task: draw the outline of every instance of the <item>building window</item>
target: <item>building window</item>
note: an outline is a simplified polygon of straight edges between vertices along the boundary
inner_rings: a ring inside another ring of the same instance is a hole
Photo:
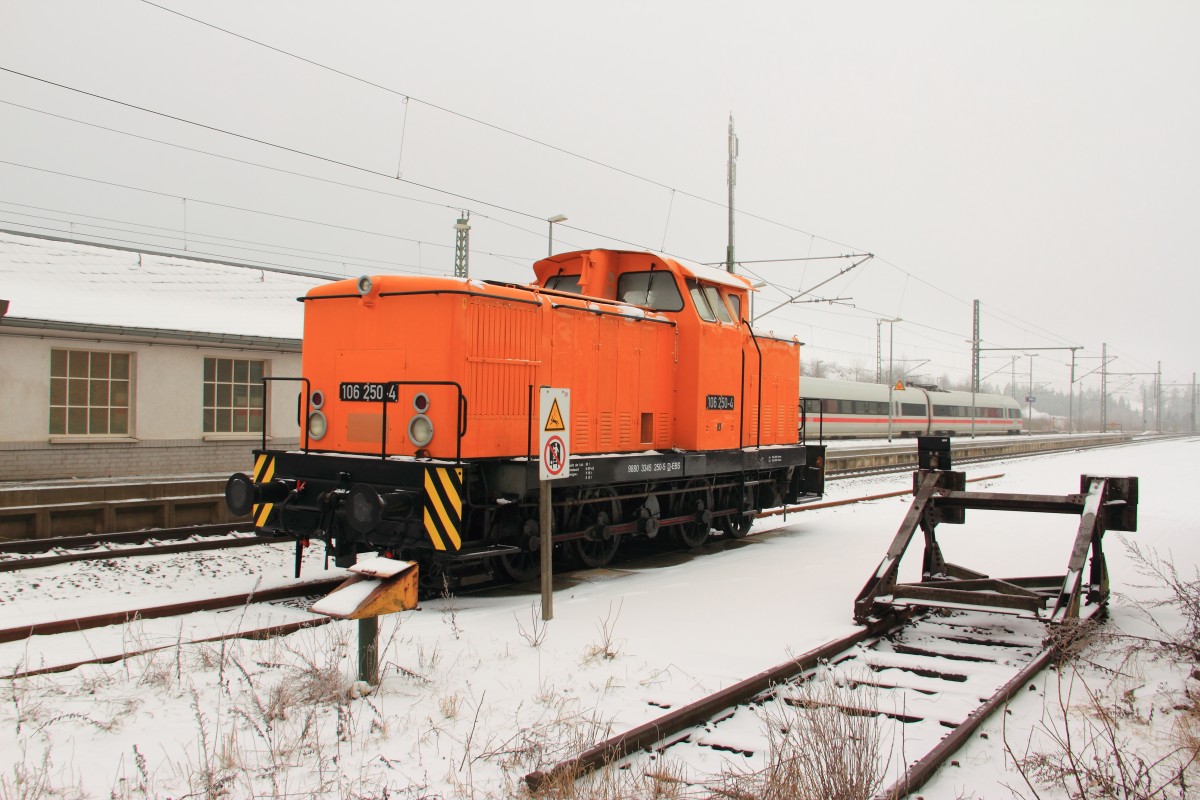
[[[263,431],[263,388],[264,361],[205,357],[204,363],[203,406],[203,432],[208,433],[257,433]]]
[[[129,435],[130,414],[131,354],[117,353],[51,349],[50,411],[50,435]]]

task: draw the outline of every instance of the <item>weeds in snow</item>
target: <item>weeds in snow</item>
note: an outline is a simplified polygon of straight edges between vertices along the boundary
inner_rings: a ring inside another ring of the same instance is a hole
[[[539,647],[545,640],[548,633],[549,625],[548,621],[543,620],[539,611],[539,605],[536,601],[530,603],[530,626],[528,630],[517,620],[518,631],[522,638],[533,648]],[[516,616],[514,611],[514,620]]]
[[[807,682],[781,689],[773,701],[761,705],[761,717],[768,744],[765,768],[751,773],[725,773],[718,794],[739,800],[859,800],[873,796],[883,781],[888,765],[883,734],[882,715],[876,712],[878,691],[871,685],[824,671]]]
[[[1047,705],[1022,754],[1016,754],[1005,729],[1004,746],[1031,796],[1039,798],[1038,787],[1064,792],[1073,800],[1113,799],[1128,800],[1184,798],[1200,780],[1200,691],[1194,683],[1200,679],[1200,568],[1189,578],[1181,577],[1173,563],[1126,540],[1126,548],[1138,573],[1154,582],[1137,588],[1165,591],[1165,596],[1135,605],[1157,633],[1149,638],[1118,632],[1103,639],[1075,641],[1057,670],[1056,702]],[[1144,658],[1162,657],[1191,675],[1181,695],[1172,696],[1161,687],[1147,688],[1141,676]],[[1085,675],[1081,665],[1098,667],[1086,659],[1086,652],[1107,645],[1117,645],[1121,669],[1094,668],[1106,683],[1099,686]],[[1176,630],[1168,630],[1150,610],[1175,611],[1181,623]]]
[[[589,661],[602,659],[609,660],[613,659],[617,656],[620,649],[615,640],[615,628],[623,606],[623,599],[614,613],[611,601],[607,616],[596,623],[601,636],[600,641],[588,646],[585,651],[585,661]]]

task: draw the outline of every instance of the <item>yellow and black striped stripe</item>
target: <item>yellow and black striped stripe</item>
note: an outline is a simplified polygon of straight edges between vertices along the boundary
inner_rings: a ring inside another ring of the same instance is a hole
[[[427,467],[425,472],[424,489],[424,526],[436,550],[443,551],[450,549],[457,550],[461,548],[462,501],[462,468]]]
[[[255,484],[260,484],[268,482],[273,478],[275,467],[275,457],[264,453],[257,457],[252,477]],[[266,503],[253,505],[252,514],[256,527],[262,528],[270,516],[274,503]]]

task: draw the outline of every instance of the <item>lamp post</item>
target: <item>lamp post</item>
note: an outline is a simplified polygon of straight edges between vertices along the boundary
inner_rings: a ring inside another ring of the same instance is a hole
[[[889,361],[888,376],[889,386],[888,415],[888,442],[892,442],[894,414],[893,411],[894,383],[893,359],[894,323],[902,321],[900,317],[890,319],[880,320],[889,324]]]
[[[560,223],[565,221],[568,219],[565,215],[559,214],[548,218],[549,227],[548,244],[548,256],[553,255],[553,227],[555,223]]]

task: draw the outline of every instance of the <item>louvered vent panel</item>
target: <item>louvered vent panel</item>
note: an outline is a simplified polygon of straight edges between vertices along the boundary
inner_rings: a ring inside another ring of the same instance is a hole
[[[472,325],[469,340],[467,383],[468,408],[472,417],[521,417],[527,414],[528,386],[535,381],[536,310],[519,306],[506,306],[495,302],[474,298],[470,301]]]
[[[597,447],[602,451],[612,448],[614,444],[612,412],[604,411],[599,414],[598,438]]]
[[[586,412],[573,413],[573,420],[571,430],[571,450],[578,452],[588,452],[592,449],[591,416]]]

